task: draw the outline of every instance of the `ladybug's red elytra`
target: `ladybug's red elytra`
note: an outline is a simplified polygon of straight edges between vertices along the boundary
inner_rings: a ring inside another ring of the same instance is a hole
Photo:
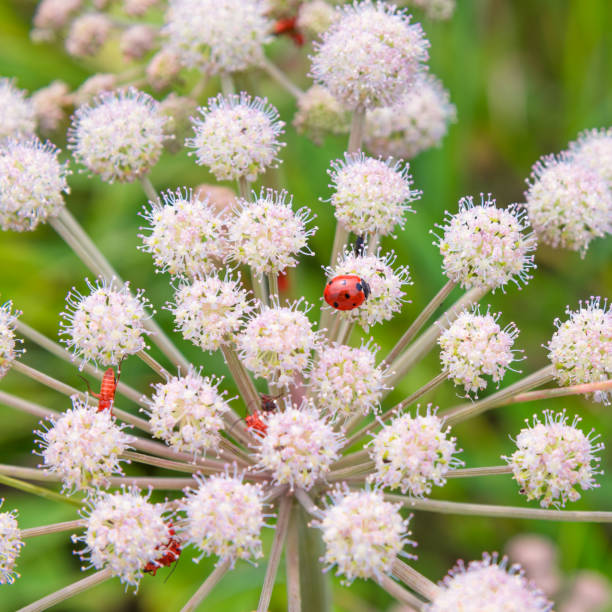
[[[356,275],[339,275],[330,280],[327,284],[324,291],[324,300],[331,306],[336,309],[344,311],[351,310],[361,305],[370,296],[370,287],[366,281]]]

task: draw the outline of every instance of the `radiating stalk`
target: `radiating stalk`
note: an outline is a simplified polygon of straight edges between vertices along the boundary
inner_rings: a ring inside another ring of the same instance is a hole
[[[159,203],[160,199],[158,194],[151,182],[151,181],[148,175],[141,178],[140,181],[146,196],[151,202],[155,203]]]
[[[115,487],[134,486],[143,489],[149,488],[167,491],[182,490],[187,487],[194,487],[198,483],[192,478],[164,477],[148,477],[111,477],[108,479],[111,485]]]
[[[203,467],[200,465],[190,464],[182,462],[165,459],[131,451],[124,451],[121,455],[121,457],[130,461],[158,467],[165,469],[181,472],[192,473],[196,473]]]
[[[112,569],[106,568],[76,582],[20,609],[16,612],[41,612],[50,608],[61,602],[66,600],[101,583],[106,581],[112,577]]]
[[[519,403],[559,397],[571,395],[588,394],[600,391],[608,391],[612,390],[612,380],[606,380],[597,382],[581,384],[577,385],[547,389],[522,393],[510,398],[499,405],[506,405],[514,403]]]
[[[224,343],[221,348],[223,354],[227,365],[237,386],[241,396],[247,408],[251,411],[256,410],[260,403],[259,395],[251,379],[242,362],[232,347]]]
[[[276,299],[277,301],[279,296],[278,281],[278,274],[273,272],[267,274],[268,285],[269,291],[269,303],[273,303]]]
[[[162,378],[166,380],[170,379],[170,373],[150,355],[144,350],[139,350],[136,354],[140,359]]]
[[[304,95],[304,92],[291,81],[287,77],[276,65],[271,62],[268,58],[264,57],[260,64],[263,69],[280,85],[289,93],[297,99]]]
[[[63,522],[20,530],[20,538],[25,539],[55,533],[77,529],[79,529],[86,525],[86,521],[82,519],[78,519],[76,520]]]
[[[410,588],[431,602],[440,593],[440,587],[421,574],[412,567],[397,558],[393,563],[392,571],[394,576],[400,580]]]
[[[287,608],[288,612],[302,612],[300,584],[299,549],[299,526],[298,515],[301,509],[295,500],[294,500],[290,515],[288,532],[286,538],[285,553],[287,584]]]
[[[414,595],[408,591],[390,577],[383,573],[377,580],[381,587],[402,604],[416,608],[416,610],[423,610],[424,603]]]
[[[502,405],[507,400],[521,393],[550,382],[553,378],[553,366],[549,365],[529,375],[504,389],[498,391],[485,399],[461,405],[451,409],[443,414],[445,421],[448,425],[453,426],[460,422],[477,415],[492,408]]]
[[[0,390],[0,403],[25,412],[39,418],[46,418],[52,416],[59,414],[58,413],[40,405],[23,399]]]
[[[464,468],[452,469],[447,472],[445,476],[448,478],[457,478],[477,476],[495,475],[512,473],[512,467],[507,465],[503,465],[501,466],[482,467],[470,468]]]
[[[369,460],[369,453],[367,449],[361,449],[361,450],[351,453],[342,456],[339,460],[334,463],[332,467],[336,470],[337,469],[349,467],[357,465],[362,462]]]
[[[456,286],[456,282],[448,281],[424,308],[393,348],[381,363],[381,365],[389,365],[395,360],[418,333],[436,310],[444,301]]]
[[[235,83],[232,74],[227,72],[221,72],[220,74],[221,88],[223,95],[227,97],[236,93]]]
[[[71,498],[50,490],[24,481],[0,474],[0,483],[12,488],[20,490],[52,501],[57,501],[70,504],[77,507],[81,508],[84,502],[76,499]]]
[[[193,612],[219,582],[227,572],[231,565],[231,559],[228,558],[222,561],[219,561],[219,563],[197,591],[181,609],[181,612]]]
[[[286,495],[280,502],[272,547],[269,556],[263,585],[258,605],[257,612],[267,612],[273,589],[288,528],[291,509],[293,502],[293,496]]]
[[[263,274],[258,274],[250,267],[250,273],[252,289],[255,296],[260,303],[268,307],[270,304],[268,296],[268,292]]]
[[[375,464],[373,461],[368,461],[357,465],[336,470],[329,473],[327,477],[328,482],[332,482],[341,481],[348,477],[352,477],[358,475],[365,479],[366,475],[373,471]]]
[[[356,108],[353,112],[348,145],[348,153],[355,153],[361,150],[362,143],[365,130],[365,124],[366,112],[365,108]]]

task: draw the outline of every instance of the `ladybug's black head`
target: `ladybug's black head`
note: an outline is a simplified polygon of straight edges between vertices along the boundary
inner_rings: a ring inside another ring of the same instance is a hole
[[[367,300],[371,292],[369,285],[365,280],[361,278],[360,280],[365,298]]]

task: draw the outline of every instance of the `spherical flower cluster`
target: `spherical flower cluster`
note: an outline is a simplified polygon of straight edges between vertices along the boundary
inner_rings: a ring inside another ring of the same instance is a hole
[[[334,503],[324,510],[323,517],[311,524],[321,529],[326,549],[322,562],[331,567],[337,565],[336,574],[344,577],[346,583],[350,583],[356,578],[378,578],[383,574],[390,573],[394,562],[406,544],[415,544],[406,538],[410,534],[406,530],[409,520],[403,520],[399,512],[400,504],[385,502],[381,493],[367,490],[352,492],[337,490],[330,495]]]
[[[105,182],[131,182],[140,178],[147,174],[159,159],[163,148],[164,134],[164,127],[167,120],[160,111],[159,104],[147,94],[131,88],[117,93],[101,93],[92,106],[87,105],[77,108],[69,134],[70,147],[76,159]]]
[[[208,74],[213,74],[243,70],[249,66],[260,63],[263,58],[263,46],[268,40],[272,25],[266,16],[266,2],[262,0],[170,0],[165,25],[162,31],[168,39],[168,47],[177,53],[183,65],[198,69]]]
[[[377,412],[379,402],[385,389],[384,380],[387,373],[385,369],[376,366],[376,352],[367,345],[358,348],[337,344],[321,347],[318,358],[309,378],[309,383],[316,400],[318,409],[327,412],[333,417],[347,418],[357,414],[365,415],[371,412]]]
[[[139,235],[143,242],[142,250],[149,252],[153,255],[154,264],[162,271],[166,271],[173,275],[192,277],[213,272],[216,264],[223,260],[226,249],[224,217],[217,213],[207,200],[194,195],[191,189],[179,190],[175,192],[170,191],[162,193],[163,203],[149,201],[150,208],[145,210],[143,216],[151,226],[144,229],[151,231],[149,235]]]
[[[117,88],[118,84],[117,75],[110,73],[97,73],[85,80],[73,95],[74,103],[77,106],[88,104],[93,101],[96,97],[105,92],[110,92]]]
[[[612,128],[603,128],[599,130],[594,129],[590,130],[586,130],[579,135],[576,141],[570,143],[569,148],[571,159],[576,162],[585,165],[600,175],[607,183],[610,188],[612,188]]]
[[[18,347],[18,343],[22,340],[15,338],[15,326],[18,318],[22,313],[19,311],[13,311],[12,302],[9,301],[0,306],[0,380],[4,377],[11,367],[12,364],[24,350]]]
[[[534,165],[528,190],[525,194],[527,210],[530,222],[542,242],[556,248],[560,247],[578,251],[584,256],[591,240],[612,232],[612,194],[605,179],[597,172],[584,165],[563,155],[559,157],[551,156],[545,157]]]
[[[499,384],[510,365],[516,358],[512,349],[513,343],[519,332],[515,325],[511,323],[502,329],[497,322],[502,313],[481,315],[477,306],[472,312],[463,311],[448,328],[443,331],[438,340],[441,349],[440,358],[443,369],[455,385],[462,385],[467,393],[476,393],[487,388],[487,382],[483,375],[491,376],[492,380]]]
[[[443,257],[443,268],[449,279],[466,289],[477,288],[489,288],[494,290],[505,285],[510,279],[520,287],[520,282],[526,283],[530,277],[527,270],[534,268],[533,255],[527,254],[535,249],[536,243],[532,233],[523,233],[529,227],[523,210],[512,204],[507,209],[498,209],[489,194],[486,201],[481,194],[481,205],[474,205],[471,195],[459,200],[459,212],[453,216],[447,212],[447,226],[438,226],[444,233],[436,243]]]
[[[187,498],[182,508],[186,514],[182,535],[192,544],[202,551],[201,557],[215,555],[219,557],[220,561],[230,559],[233,565],[236,559],[254,560],[263,557],[260,533],[264,524],[263,501],[263,493],[260,485],[241,482],[241,478],[222,475],[216,475],[208,478],[197,478],[199,485],[198,490],[188,490],[186,494]]]
[[[547,346],[554,369],[553,373],[560,386],[599,382],[612,378],[612,311],[605,300],[602,306],[599,296],[585,303],[580,302],[580,309],[574,312],[567,308],[569,319],[563,322],[557,319],[555,323],[557,329]],[[595,401],[608,403],[610,392],[598,391],[593,394]]]
[[[330,201],[335,210],[335,216],[346,229],[358,235],[369,234],[386,235],[392,233],[396,225],[404,227],[404,212],[415,212],[408,204],[419,198],[422,192],[411,189],[413,183],[408,165],[402,166],[401,162],[393,162],[390,158],[385,162],[379,159],[370,158],[361,153],[345,154],[345,160],[335,160],[332,164],[332,170],[328,171],[332,180],[332,186],[335,190]]]
[[[109,476],[124,474],[120,465],[122,453],[129,449],[133,438],[123,432],[125,425],[118,425],[109,410],[98,411],[80,400],[77,396],[72,396],[73,408],[57,416],[50,417],[50,427],[44,431],[37,431],[40,438],[37,442],[40,447],[45,469],[60,476],[65,490],[72,491],[93,488],[108,487],[110,483]]]
[[[155,392],[151,398],[146,400],[148,407],[152,435],[161,439],[176,450],[196,454],[201,454],[210,449],[216,449],[220,437],[219,433],[223,426],[223,414],[230,408],[218,388],[220,381],[210,377],[203,377],[193,370],[184,375],[170,378],[166,383],[159,383],[154,386]]]
[[[125,58],[129,60],[136,60],[141,58],[155,46],[156,30],[152,26],[144,24],[137,24],[126,29],[121,36],[120,48]]]
[[[419,24],[409,24],[410,17],[383,2],[365,1],[344,7],[341,15],[322,36],[322,42],[316,45],[316,52],[312,59],[311,77],[326,86],[333,95],[349,109],[369,109],[394,103],[412,84],[417,73],[428,58],[429,45]]]
[[[339,275],[355,274],[367,282],[370,288],[370,294],[368,298],[360,307],[347,311],[333,311],[336,315],[358,323],[367,331],[371,325],[392,319],[393,315],[401,310],[405,294],[402,290],[402,285],[411,284],[408,266],[401,266],[394,271],[391,267],[395,260],[395,255],[391,253],[383,257],[379,255],[359,256],[347,252],[334,268],[327,268],[327,275],[330,279]]]
[[[169,527],[163,519],[164,509],[163,504],[153,504],[148,501],[149,495],[143,496],[136,488],[111,494],[103,492],[93,501],[91,510],[87,519],[86,533],[78,537],[73,536],[73,541],[81,541],[87,547],[79,553],[81,557],[88,557],[91,565],[97,569],[109,568],[114,576],[120,577],[121,582],[137,586],[143,575],[143,570],[147,563],[153,562],[159,555],[159,551],[171,536]]]
[[[293,120],[293,125],[299,133],[306,134],[317,144],[321,145],[326,134],[336,134],[348,131],[349,125],[348,113],[339,103],[326,88],[319,85],[313,85],[297,99],[297,111]],[[304,3],[303,7],[308,6]]]
[[[249,320],[246,326],[236,339],[239,355],[245,366],[257,376],[281,386],[288,386],[295,377],[306,369],[310,361],[310,353],[317,347],[317,335],[312,329],[312,325],[305,313],[297,309],[301,302],[297,302],[289,307],[281,307],[275,304],[271,307],[265,306]]]
[[[212,351],[232,340],[243,324],[243,317],[252,311],[252,306],[247,293],[242,287],[240,281],[229,278],[221,279],[217,274],[179,285],[175,295],[175,303],[167,305],[175,317],[176,329],[180,331],[185,339],[190,341],[206,351]]]
[[[0,141],[5,138],[15,136],[15,137],[31,135],[36,128],[34,108],[32,102],[26,98],[26,92],[15,87],[11,79],[4,78],[0,78],[0,109],[2,116],[2,121],[0,124]]]
[[[540,422],[538,417],[534,415],[532,426],[522,429],[516,439],[517,450],[509,457],[503,457],[511,467],[522,494],[526,495],[527,500],[539,499],[541,507],[565,505],[567,500],[574,501],[580,498],[577,486],[585,490],[598,487],[594,478],[600,458],[594,455],[605,447],[602,443],[595,443],[597,436],[591,431],[587,436],[577,426],[581,419],[577,415],[570,426],[564,411],[556,414],[544,410],[544,423]]]
[[[283,410],[267,415],[267,429],[257,449],[258,466],[271,472],[275,482],[279,484],[290,484],[291,488],[298,487],[309,489],[329,472],[331,464],[338,459],[342,435],[335,431],[328,421],[320,417],[319,412],[312,406],[304,405],[299,408],[288,405]]]
[[[66,178],[69,173],[66,165],[59,162],[58,158],[59,150],[49,142],[42,144],[37,137],[31,136],[26,139],[18,140],[9,139],[0,149],[0,226],[3,230],[30,231],[50,217],[57,216],[64,206],[63,193],[70,193]]]
[[[110,35],[112,27],[112,22],[107,16],[101,13],[86,13],[76,18],[72,23],[66,39],[65,46],[67,52],[73,56],[82,57],[94,55],[98,53]]]
[[[40,89],[33,93],[31,98],[35,112],[36,120],[41,130],[45,132],[56,130],[65,117],[64,109],[72,103],[72,99],[68,85],[64,82],[59,80],[55,80],[46,87]]]
[[[76,12],[81,6],[83,0],[42,0],[38,4],[33,20],[35,28],[32,33],[33,40],[50,40],[53,36],[53,31],[62,28],[68,21],[72,13]]]
[[[94,285],[86,279],[87,285],[91,292],[88,296],[83,296],[74,287],[67,297],[68,310],[62,313],[64,320],[61,324],[62,334],[66,335],[65,342],[83,362],[93,361],[104,366],[118,365],[127,355],[134,354],[145,348],[144,334],[150,333],[144,328],[144,322],[148,317],[144,309],[149,305],[142,291],[138,291],[135,296],[130,294],[128,282],[117,289],[114,282],[97,281]]]
[[[123,11],[128,15],[134,17],[143,15],[159,1],[157,0],[123,0]]]
[[[374,154],[406,159],[411,159],[421,152],[435,146],[439,146],[448,129],[448,124],[456,120],[456,107],[450,103],[449,94],[438,79],[431,75],[421,73],[414,84],[394,105],[375,109],[369,112],[366,118],[365,147]]]
[[[195,136],[186,140],[186,145],[194,150],[198,164],[207,166],[218,180],[235,180],[242,177],[252,181],[267,168],[276,166],[278,152],[284,144],[278,141],[278,137],[283,131],[284,122],[280,121],[277,110],[264,99],[257,97],[253,99],[243,91],[240,95],[218,96],[209,100],[208,107],[198,109],[203,118],[193,120]]]
[[[326,31],[339,16],[339,13],[329,4],[323,0],[312,0],[312,1],[301,3],[299,6],[296,23],[296,27],[300,30],[307,32],[310,36],[315,37]]]
[[[24,545],[15,515],[14,511],[12,512],[0,512],[0,585],[9,584],[13,584],[16,578],[20,576],[15,570],[15,563],[20,553],[20,549]],[[0,500],[0,508],[2,505],[3,500]]]
[[[370,480],[383,487],[394,489],[400,489],[403,494],[408,493],[413,496],[421,497],[431,493],[432,485],[443,486],[446,482],[445,476],[450,469],[464,464],[453,455],[457,452],[456,438],[449,436],[450,428],[445,428],[442,421],[428,405],[426,414],[413,416],[409,414],[398,415],[373,438],[369,452],[371,458],[375,463],[375,472]]]
[[[169,86],[175,80],[179,73],[181,68],[178,57],[176,53],[166,48],[162,48],[150,60],[146,68],[146,74],[149,84],[156,90],[161,90]]]
[[[262,189],[260,196],[253,201],[239,200],[240,209],[231,218],[228,224],[228,247],[230,258],[239,263],[248,265],[258,276],[267,273],[278,274],[286,269],[297,265],[296,254],[312,254],[307,245],[307,239],[316,231],[316,227],[306,230],[306,224],[312,221],[309,208],[303,207],[295,212],[292,209],[292,196],[287,200],[287,191],[276,192],[269,189]]]
[[[508,568],[508,560],[506,556],[498,563],[497,554],[491,555],[484,553],[483,560],[469,562],[467,568],[461,560],[444,579],[440,590],[430,605],[425,606],[426,612],[447,612],[451,611],[474,612],[550,612],[553,605],[538,588],[526,579],[519,565],[513,565]]]
[[[429,19],[445,20],[450,18],[455,10],[456,0],[409,0],[409,4],[410,4],[423,10]]]

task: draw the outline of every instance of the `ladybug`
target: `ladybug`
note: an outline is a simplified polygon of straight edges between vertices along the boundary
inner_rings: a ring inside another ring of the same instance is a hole
[[[331,306],[336,309],[344,311],[351,310],[361,305],[370,296],[370,288],[367,282],[356,275],[339,275],[330,280],[327,284],[324,291],[324,300]]]
[[[154,561],[147,563],[143,569],[144,573],[149,573],[155,576],[157,571],[163,566],[168,567],[173,563],[178,560],[181,552],[181,545],[180,541],[174,538],[175,532],[172,522],[168,524],[169,538],[165,545],[159,550],[162,552],[161,556]]]

